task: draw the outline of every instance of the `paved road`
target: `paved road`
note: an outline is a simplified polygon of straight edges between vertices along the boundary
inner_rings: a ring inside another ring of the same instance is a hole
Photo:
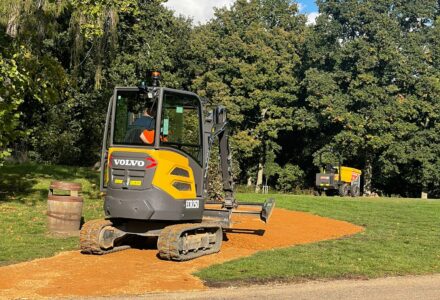
[[[235,288],[215,289],[199,292],[167,293],[148,294],[137,297],[119,297],[118,299],[155,299],[159,300],[164,299],[189,299],[193,300],[206,299],[237,299],[274,299],[278,300],[282,299],[311,300],[315,299],[336,300],[354,300],[358,299],[367,300],[413,300],[417,299],[430,300],[440,300],[440,274],[430,276],[398,277],[394,277],[369,280],[346,280],[323,282],[310,282],[298,284],[260,286],[241,288]],[[105,298],[108,299],[115,299],[117,298]]]

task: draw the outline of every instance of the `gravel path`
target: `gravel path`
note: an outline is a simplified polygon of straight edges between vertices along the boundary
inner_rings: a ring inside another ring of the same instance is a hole
[[[314,242],[318,241],[338,238],[360,232],[362,228],[349,223],[320,217],[305,213],[276,209],[273,214],[269,223],[265,224],[258,220],[243,216],[234,219],[234,229],[251,229],[251,231],[238,230],[234,233],[227,233],[228,240],[224,242],[220,253],[199,258],[191,261],[179,263],[159,260],[156,249],[137,250],[133,249],[102,256],[83,255],[76,251],[64,252],[54,257],[32,261],[0,268],[0,298],[25,298],[34,299],[38,297],[66,297],[128,295],[145,294],[151,292],[194,290],[202,290],[206,289],[201,280],[191,274],[198,270],[211,265],[224,262],[233,259],[248,256],[258,251]]]

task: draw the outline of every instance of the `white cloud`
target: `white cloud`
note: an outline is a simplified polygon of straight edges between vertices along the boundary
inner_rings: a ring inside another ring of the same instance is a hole
[[[305,22],[309,25],[315,25],[316,23],[316,19],[319,15],[319,13],[317,12],[313,12],[308,14],[307,15],[307,22]]]
[[[205,23],[214,16],[214,7],[220,7],[229,6],[234,3],[235,0],[168,0],[164,5],[169,8],[175,11],[176,15],[182,15],[193,18],[195,24],[200,23]]]

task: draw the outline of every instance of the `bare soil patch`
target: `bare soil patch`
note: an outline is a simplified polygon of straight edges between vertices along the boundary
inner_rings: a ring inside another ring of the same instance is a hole
[[[310,214],[280,209],[276,209],[273,214],[269,223],[265,224],[255,219],[245,216],[239,216],[234,219],[235,225],[235,232],[227,234],[228,240],[224,242],[220,253],[181,263],[164,261],[156,257],[157,249],[141,250],[128,250],[103,256],[95,256],[83,255],[76,251],[65,252],[51,258],[41,259],[0,268],[0,298],[26,298],[77,296],[137,295],[152,292],[157,292],[191,290],[202,290],[206,288],[201,280],[191,275],[195,271],[213,264],[221,263],[233,259],[248,256],[258,251],[338,238],[360,232],[363,228],[349,223],[316,216]]]

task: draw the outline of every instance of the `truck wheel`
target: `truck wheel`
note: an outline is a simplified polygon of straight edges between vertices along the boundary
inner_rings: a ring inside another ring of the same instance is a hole
[[[359,197],[360,195],[360,188],[357,186],[352,186],[350,190],[350,195],[353,197]]]
[[[345,183],[343,184],[339,187],[339,195],[342,197],[348,196],[350,191],[350,188],[348,184]]]
[[[325,190],[325,195],[331,197],[331,196],[335,196],[335,190]]]

